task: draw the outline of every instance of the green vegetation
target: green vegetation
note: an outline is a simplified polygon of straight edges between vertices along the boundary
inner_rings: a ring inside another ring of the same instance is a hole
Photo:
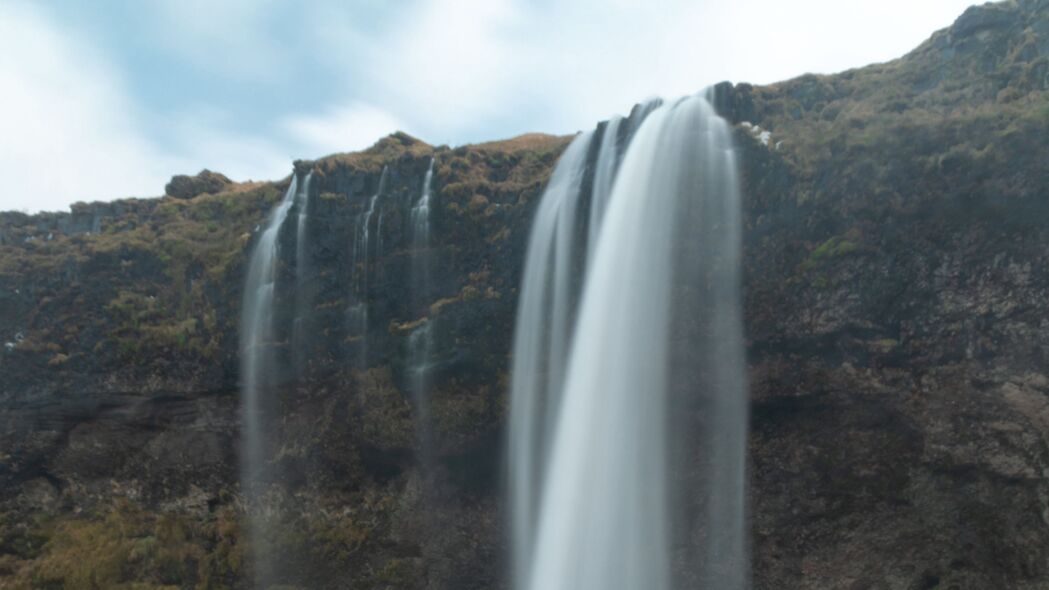
[[[4,587],[18,589],[151,590],[192,588],[200,590],[218,590],[228,588],[240,573],[243,549],[238,543],[239,529],[231,512],[225,511],[204,520],[169,514],[151,514],[130,502],[121,500],[95,515],[64,519],[53,517],[37,519],[26,532],[8,520],[3,529],[5,545],[18,538],[25,549],[17,553],[4,555],[4,568],[9,573]]]
[[[186,200],[167,197],[154,200],[130,200],[97,206],[104,210],[95,221],[100,231],[70,235],[32,224],[3,227],[4,240],[0,244],[0,281],[9,286],[31,289],[37,300],[35,308],[28,311],[25,338],[19,351],[51,351],[48,367],[73,366],[89,358],[95,363],[135,361],[140,367],[172,356],[214,360],[222,351],[224,339],[235,330],[235,315],[225,310],[237,289],[251,231],[281,195],[280,186],[258,183],[234,186],[227,192]],[[95,215],[91,206],[81,204],[73,208],[88,219]]]
[[[358,152],[335,154],[321,159],[316,162],[316,172],[322,175],[328,174],[340,167],[347,167],[365,173],[377,173],[381,171],[382,167],[402,157],[422,157],[430,154],[434,150],[431,146],[403,132],[396,132],[379,140],[376,144],[365,150]]]
[[[941,30],[921,46],[900,59],[832,75],[808,75],[766,87],[736,86],[736,115],[772,132],[769,148],[788,161],[805,182],[797,189],[799,198],[811,205],[839,200],[835,196],[858,194],[868,208],[883,204],[902,210],[924,195],[943,194],[942,186],[948,179],[964,191],[979,195],[987,189],[982,182],[1003,166],[1047,156],[1044,138],[1049,130],[1049,56],[1039,55],[1037,30],[1044,25],[1013,3],[1002,3],[982,9],[1010,13],[1010,24],[981,36],[968,32]]]
[[[851,230],[844,235],[832,237],[813,249],[809,256],[801,265],[802,270],[810,270],[830,260],[856,252],[859,247],[858,242],[860,235],[859,230]]]
[[[495,411],[492,388],[486,384],[481,386],[459,379],[450,379],[433,394],[432,409],[435,431],[445,445],[453,446],[475,436],[478,425],[488,424]]]
[[[376,448],[392,450],[399,449],[409,449],[413,447],[415,434],[410,407],[405,396],[393,385],[393,376],[389,367],[380,367],[357,373],[354,401],[360,417],[355,428],[359,430],[359,435],[367,444]]]

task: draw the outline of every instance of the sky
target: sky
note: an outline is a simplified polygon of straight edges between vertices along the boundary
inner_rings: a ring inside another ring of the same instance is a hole
[[[288,175],[293,161],[364,148],[397,129],[435,145],[455,145],[510,137],[527,132],[566,134],[584,129],[649,97],[688,95],[719,81],[770,83],[808,73],[830,73],[899,57],[959,16],[973,0],[359,0],[92,0],[0,0],[0,210],[66,210],[71,202],[160,195],[170,176],[214,169],[238,181],[276,179]]]

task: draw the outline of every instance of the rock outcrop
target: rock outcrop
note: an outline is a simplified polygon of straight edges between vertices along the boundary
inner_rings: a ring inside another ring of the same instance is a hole
[[[175,175],[165,187],[165,194],[176,198],[189,199],[202,194],[216,194],[228,190],[234,183],[223,174],[204,169],[195,176],[181,175]]]

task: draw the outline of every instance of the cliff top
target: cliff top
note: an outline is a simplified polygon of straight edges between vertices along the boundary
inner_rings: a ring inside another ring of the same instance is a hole
[[[1008,0],[971,6],[950,26],[936,32],[917,48],[898,59],[829,75],[806,75],[761,87],[737,83],[733,106],[728,115],[736,124],[745,121],[758,124],[796,149],[799,162],[821,152],[821,138],[840,135],[840,128],[854,129],[859,119],[878,118],[909,111],[911,115],[962,117],[992,106],[1018,116],[1043,116],[1049,64],[1049,0]],[[75,203],[69,212],[47,212],[31,215],[15,212],[0,212],[0,229],[36,224],[75,233],[84,231],[83,218],[119,216],[122,211],[156,205],[134,198],[107,202]],[[425,155],[440,149],[399,131],[358,152],[334,154],[311,161],[297,161],[296,166],[344,164],[371,171],[398,157]],[[232,193],[253,191],[263,182],[235,183],[219,173],[204,170],[198,176],[175,176],[166,188],[168,195],[188,199],[202,193]],[[564,143],[566,138],[538,133],[531,133],[508,139],[467,145],[455,149],[500,151],[507,152],[555,147]],[[78,220],[60,221],[66,215]]]

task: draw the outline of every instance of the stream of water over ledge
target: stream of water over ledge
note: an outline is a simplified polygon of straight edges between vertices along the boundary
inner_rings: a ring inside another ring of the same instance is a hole
[[[740,299],[740,192],[731,132],[703,96],[645,108],[628,127],[615,120],[592,133],[581,134],[565,152],[547,188],[533,227],[518,316],[511,409],[510,460],[515,589],[520,590],[665,590],[690,587],[743,590],[748,580],[744,495],[747,408]],[[579,215],[591,220],[586,232],[577,232]],[[627,143],[621,162],[613,145]],[[589,156],[593,142],[599,142],[596,159]]]

